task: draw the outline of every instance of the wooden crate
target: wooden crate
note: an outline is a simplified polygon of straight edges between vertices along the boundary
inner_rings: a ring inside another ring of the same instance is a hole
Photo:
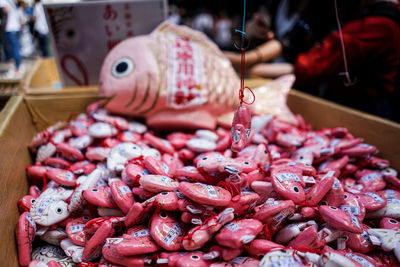
[[[97,86],[87,86],[65,87],[62,86],[56,63],[54,58],[42,58],[44,59],[39,59],[35,62],[27,76],[25,78],[22,84],[22,91],[27,95],[47,95],[70,94],[76,94],[80,93],[84,94],[88,93],[97,94],[98,88]]]
[[[0,217],[0,235],[2,239],[0,246],[0,266],[18,266],[17,254],[14,236],[15,225],[18,219],[17,200],[28,192],[28,186],[26,179],[25,167],[32,162],[27,146],[34,133],[60,120],[66,120],[72,112],[83,112],[88,104],[98,99],[91,93],[83,93],[78,95],[66,94],[13,96],[0,114],[0,209],[2,213]],[[288,103],[293,112],[302,114],[306,120],[316,128],[340,126],[346,127],[356,136],[364,137],[366,142],[378,147],[380,151],[379,155],[390,160],[393,167],[400,169],[400,125],[395,123],[346,108],[294,90],[289,94]],[[257,81],[252,81],[251,87],[258,86]]]

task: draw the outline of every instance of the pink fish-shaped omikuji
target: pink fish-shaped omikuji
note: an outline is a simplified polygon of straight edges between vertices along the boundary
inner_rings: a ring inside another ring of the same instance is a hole
[[[176,192],[162,192],[158,194],[157,194],[154,201],[155,201],[155,205],[162,210],[173,211],[177,211],[178,209],[178,197]]]
[[[83,191],[83,195],[86,200],[91,204],[99,207],[112,208],[117,208],[117,206],[114,200],[113,199],[110,187],[106,186],[102,187],[96,187],[89,189]]]
[[[240,152],[244,148],[248,142],[250,136],[251,130],[251,113],[249,108],[245,105],[240,105],[234,114],[231,131],[231,137],[232,143],[231,147],[232,151],[236,152]]]
[[[182,180],[186,181],[188,180],[191,182],[200,182],[205,183],[208,181],[207,180],[199,171],[196,167],[192,166],[185,166],[175,170],[174,175],[178,180]]]
[[[150,234],[150,231],[146,227],[138,225],[140,226],[135,226],[129,229],[126,234],[122,235],[123,241],[119,242],[114,245],[115,251],[119,254],[126,256],[141,255],[154,252],[158,250],[159,246],[154,242]]]
[[[391,168],[387,168],[381,171],[381,174],[382,172],[384,178],[386,182],[391,184],[392,185],[397,188],[400,188],[400,180],[397,176],[397,172],[395,169]]]
[[[28,266],[31,260],[32,245],[35,235],[37,228],[36,224],[28,212],[25,212],[20,215],[17,228],[16,229],[16,234],[18,249],[18,257],[20,266]]]
[[[322,200],[325,195],[331,190],[335,178],[331,175],[333,174],[331,173],[324,175],[321,180],[317,181],[315,185],[314,185],[306,192],[305,197],[306,197],[305,204],[310,206],[314,206],[315,205]]]
[[[387,202],[386,198],[380,196],[376,193],[372,192],[367,192],[363,194],[356,195],[356,197],[360,203],[364,206],[367,212],[370,211],[374,211],[384,207],[385,205],[386,207]]]
[[[69,162],[61,158],[49,157],[44,162],[44,164],[50,167],[64,169],[68,168],[72,165]]]
[[[339,171],[345,167],[349,160],[349,156],[345,156],[338,159],[325,161],[321,164],[318,169],[321,171],[325,169],[332,170],[339,170]]]
[[[286,210],[292,210],[294,213],[295,207],[295,203],[291,200],[280,200],[268,199],[265,203],[259,206],[256,206],[254,210],[255,214],[252,218],[257,219],[266,224],[268,220],[273,219],[283,219],[279,222],[281,223],[285,218],[283,216]],[[275,218],[273,217],[277,216],[280,218]]]
[[[366,254],[367,253],[368,253],[374,249],[374,245],[371,242],[369,238],[368,232],[367,232],[370,227],[362,223],[361,222],[361,226],[363,231],[361,234],[351,233],[346,233],[341,237],[347,238],[346,245],[346,246],[354,251]]]
[[[204,258],[203,253],[199,252],[191,252],[179,257],[176,263],[176,265],[168,265],[171,266],[182,267],[191,266],[202,267],[206,267],[210,266],[210,262],[209,262],[205,259]]]
[[[281,168],[272,171],[272,184],[275,191],[280,195],[286,199],[290,199],[296,204],[304,202],[305,196],[304,190],[302,186],[303,180],[301,171],[298,170],[300,169],[287,167],[288,168]]]
[[[292,240],[291,240],[287,246],[287,247],[296,248],[309,248],[314,249],[319,248],[323,246],[323,242],[320,241],[318,237],[318,233],[316,227],[312,226],[310,226],[307,228],[299,234]]]
[[[90,125],[90,121],[88,120],[79,119],[72,121],[69,125],[69,127],[73,135],[78,137],[86,135],[88,133],[88,129]]]
[[[366,190],[371,191],[377,191],[382,190],[385,188],[386,184],[382,174],[380,172],[366,169],[364,170],[360,170],[356,172],[355,176],[358,180],[358,183],[362,184]]]
[[[243,219],[239,220],[236,220],[229,223],[224,226],[215,237],[215,239],[219,245],[231,248],[240,248],[244,244],[249,243],[254,240],[257,235],[261,232],[263,228],[263,224],[259,221],[255,219]]]
[[[157,159],[151,156],[147,156],[144,158],[144,162],[146,169],[148,169],[151,174],[162,175],[167,176],[168,174],[166,167],[168,168],[168,166],[160,160]]]
[[[184,133],[182,132],[173,132],[167,136],[167,139],[170,143],[175,149],[180,149],[186,146],[186,142],[192,138],[193,136],[194,135]]]
[[[199,183],[195,183],[181,182],[179,185],[179,191],[183,194],[188,198],[195,202],[200,204],[207,205],[222,207],[227,206],[231,200],[232,196],[228,191],[220,187],[206,184]]]
[[[54,168],[50,169],[49,169],[46,174],[47,178],[54,181],[59,184],[65,186],[75,186],[76,184],[76,180],[75,176],[71,171],[62,169]]]
[[[331,188],[328,192],[323,198],[320,204],[332,206],[338,206],[343,202],[344,198],[344,190],[342,185],[338,179],[336,178],[335,177]]]
[[[156,193],[166,191],[172,191],[177,190],[179,186],[179,182],[177,182],[173,179],[167,176],[161,175],[143,175],[139,180],[140,185],[146,190],[150,192]]]
[[[91,173],[96,167],[96,165],[85,160],[86,161],[80,161],[73,164],[69,167],[69,170],[75,174],[83,174],[87,175]]]
[[[18,204],[19,210],[21,213],[28,211],[30,211],[31,206],[35,201],[36,199],[37,198],[30,195],[27,195],[18,200]]]
[[[284,246],[282,245],[269,240],[263,239],[255,239],[250,243],[248,247],[246,247],[246,251],[252,256],[255,257],[262,257],[267,253],[272,250],[278,249],[284,249]]]
[[[115,202],[120,209],[126,214],[135,201],[131,190],[124,182],[119,179],[109,179],[109,184],[111,191],[112,196]]]
[[[38,184],[43,181],[43,179],[50,168],[46,166],[36,165],[31,165],[26,168],[27,172],[31,178],[33,183]]]
[[[344,149],[341,150],[340,154],[342,155],[346,155],[350,157],[364,157],[370,155],[374,155],[377,149],[376,148],[376,147],[363,143],[359,144],[350,148]]]
[[[145,167],[137,165],[138,164],[127,164],[124,170],[122,171],[121,176],[122,180],[129,186],[135,186],[139,185],[139,180],[143,175],[147,175],[150,173],[149,172]]]
[[[209,218],[205,222],[198,226],[196,226],[189,230],[188,234],[183,239],[183,249],[191,251],[196,250],[202,247],[211,239],[213,234],[220,230],[225,224],[233,220],[234,216],[232,209],[226,209],[220,213]]]
[[[154,214],[150,220],[151,227],[150,232],[152,237],[157,244],[163,248],[169,251],[177,251],[182,249],[182,239],[185,233],[179,221],[175,218],[173,214],[164,211],[160,211]]]
[[[86,244],[82,255],[82,259],[85,260],[91,260],[101,249],[105,243],[107,238],[109,238],[113,236],[114,232],[115,232],[111,221],[107,220],[108,221],[104,221],[92,237],[88,240]]]
[[[103,247],[101,251],[102,256],[109,262],[106,266],[110,266],[110,262],[111,263],[116,265],[117,266],[131,266],[144,267],[145,265],[145,258],[137,256],[124,256],[116,252],[115,246],[124,239],[120,237],[118,238],[107,238]]]
[[[211,260],[212,259],[216,259],[219,257],[221,257],[224,261],[228,261],[233,259],[239,256],[243,252],[243,248],[235,249],[230,248],[221,246],[213,245],[215,246],[210,247],[209,253],[204,254],[204,258]]]
[[[348,213],[338,208],[331,206],[320,206],[319,211],[323,219],[333,227],[336,229],[340,230],[347,231],[354,233],[361,234],[363,231],[361,227],[360,222],[356,216],[352,216]]]
[[[400,231],[400,222],[394,219],[387,217],[383,218],[382,218],[379,224],[380,228],[389,229],[397,231]]]
[[[145,221],[155,207],[154,203],[155,197],[153,197],[141,203],[137,202],[136,202],[131,206],[126,216],[124,223],[127,227],[130,227],[138,224]]]
[[[84,228],[89,219],[88,217],[79,217],[67,223],[66,228],[66,232],[69,239],[76,245],[81,246],[85,246],[87,239],[86,235],[84,231]]]
[[[62,144],[57,144],[56,147],[57,152],[60,152],[62,156],[63,157],[71,161],[79,161],[84,160],[84,157],[79,149],[72,146],[66,143],[60,143]]]
[[[344,210],[350,214],[358,217],[361,221],[365,218],[366,210],[363,204],[359,202],[355,195],[352,194],[348,192],[347,191],[344,195],[344,199],[341,206],[338,207],[343,210]]]
[[[243,191],[239,193],[241,194],[233,197],[227,208],[233,208],[236,215],[239,216],[245,215],[252,211],[252,210],[256,204],[260,197],[257,193],[245,191]]]
[[[141,140],[141,135],[138,134],[134,132],[130,131],[125,131],[119,134],[118,135],[118,140],[122,142],[127,142],[136,143]]]

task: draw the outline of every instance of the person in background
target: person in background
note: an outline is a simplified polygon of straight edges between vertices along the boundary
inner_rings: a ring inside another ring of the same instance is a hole
[[[217,19],[215,25],[215,32],[214,39],[220,48],[221,49],[228,49],[231,47],[232,43],[232,33],[231,35],[232,29],[232,23],[231,19],[227,16],[226,12],[222,11],[221,11],[218,18]]]
[[[22,77],[24,71],[21,65],[22,59],[20,52],[20,32],[22,24],[23,18],[21,11],[18,8],[18,3],[13,0],[0,0],[0,7],[3,11],[7,20],[5,31],[6,31],[7,40],[10,45],[12,50],[12,54],[15,62],[15,68],[12,68],[7,72],[6,77],[13,78],[17,78]]]
[[[9,44],[7,40],[6,31],[5,32],[7,21],[7,17],[2,8],[0,8],[0,46],[1,44],[3,50],[3,54],[1,58],[1,62],[9,63],[8,62],[13,59],[12,55],[12,52]]]
[[[299,54],[293,64],[287,63],[270,64],[266,63],[254,65],[250,70],[250,75],[260,77],[274,77],[293,72],[296,76],[295,88],[303,90],[360,110],[390,119],[400,121],[399,106],[397,102],[399,98],[400,56],[400,13],[398,1],[362,0],[357,13],[342,28],[344,44],[350,79],[343,76],[345,69],[340,34],[336,31],[329,34],[320,45],[316,45],[306,52]]]
[[[207,36],[212,37],[212,33],[214,25],[214,19],[210,12],[205,8],[203,8],[201,12],[196,16],[194,17],[192,25],[193,29],[200,31],[201,31],[207,35]]]
[[[33,18],[35,22],[34,26],[35,34],[36,37],[38,41],[39,49],[41,53],[42,57],[48,57],[49,55],[49,51],[48,47],[49,37],[48,38],[49,33],[49,29],[47,23],[43,6],[41,2],[41,0],[35,0],[34,10],[33,14]]]

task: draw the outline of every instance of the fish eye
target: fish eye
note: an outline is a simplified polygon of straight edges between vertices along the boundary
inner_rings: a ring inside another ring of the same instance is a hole
[[[207,160],[207,157],[203,157],[202,160]]]
[[[299,159],[304,159],[304,156],[300,156]]]
[[[168,192],[161,192],[161,195],[168,195]]]
[[[61,214],[63,211],[63,209],[61,208],[57,208],[56,211],[57,214]]]
[[[113,76],[117,78],[121,78],[124,77],[128,75],[134,70],[135,66],[134,62],[129,58],[125,57],[116,61],[112,67],[112,72]]]
[[[201,258],[197,255],[192,255],[189,257],[193,260],[198,260]]]
[[[342,236],[342,237],[346,242],[348,240],[348,236]]]
[[[263,153],[268,154],[268,151],[266,150],[263,151],[265,152]]]
[[[94,192],[98,192],[98,189],[96,188],[94,188],[90,191]]]
[[[165,219],[168,217],[166,213],[162,212],[158,215],[162,218]]]
[[[300,191],[298,187],[296,185],[294,188],[293,186],[293,191],[297,193]]]
[[[348,195],[346,193],[344,196],[344,199],[347,199],[348,197]]]
[[[245,165],[249,165],[250,163],[247,161],[244,162]]]
[[[393,224],[398,224],[398,222],[393,219],[389,219],[389,222]]]
[[[356,198],[359,199],[360,199],[360,196],[357,195]]]
[[[31,199],[30,203],[31,202],[32,205],[36,200],[35,199]]]
[[[339,209],[338,208],[331,206],[330,205],[330,209],[335,210]]]

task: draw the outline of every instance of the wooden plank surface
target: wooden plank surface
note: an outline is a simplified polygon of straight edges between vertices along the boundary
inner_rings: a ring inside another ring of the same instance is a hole
[[[0,220],[0,234],[1,238],[0,247],[0,266],[18,266],[17,252],[14,232],[17,221],[18,223],[19,214],[17,206],[17,201],[28,192],[28,185],[26,177],[25,168],[31,161],[27,146],[35,131],[32,124],[31,118],[21,96],[13,96],[0,114],[0,209],[1,213]]]

